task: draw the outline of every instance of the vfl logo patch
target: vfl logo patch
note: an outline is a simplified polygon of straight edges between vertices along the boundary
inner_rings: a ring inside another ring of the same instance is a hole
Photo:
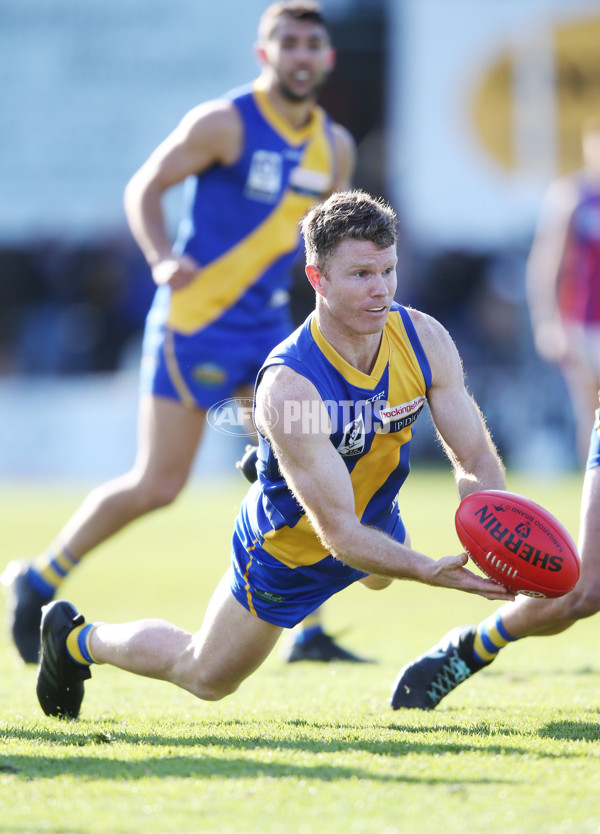
[[[282,159],[279,153],[263,150],[257,150],[253,154],[244,193],[246,197],[268,203],[276,203],[282,186]]]
[[[343,456],[354,456],[359,455],[364,451],[365,443],[365,429],[362,413],[358,418],[347,424],[344,428],[344,433],[341,441],[336,450]]]

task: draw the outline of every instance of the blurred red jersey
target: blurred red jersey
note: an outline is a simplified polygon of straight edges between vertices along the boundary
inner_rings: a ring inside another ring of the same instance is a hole
[[[570,221],[561,269],[559,288],[559,307],[564,318],[581,323],[600,323],[600,187],[594,187],[582,181],[580,185],[580,195]]]

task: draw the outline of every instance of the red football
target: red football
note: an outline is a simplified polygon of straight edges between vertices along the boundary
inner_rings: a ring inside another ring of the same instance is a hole
[[[534,597],[552,598],[562,596],[573,589],[580,576],[580,562],[576,546],[566,529],[551,513],[532,501],[518,494],[497,490],[486,490],[470,494],[462,500],[456,512],[455,523],[458,536],[466,552],[485,574],[514,592]]]

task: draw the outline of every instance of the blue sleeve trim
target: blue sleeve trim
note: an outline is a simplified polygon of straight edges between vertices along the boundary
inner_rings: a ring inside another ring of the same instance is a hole
[[[426,391],[430,388],[432,381],[432,375],[430,365],[421,342],[417,334],[416,330],[407,310],[399,304],[398,308],[402,318],[404,326],[412,347],[420,366],[425,382]]]

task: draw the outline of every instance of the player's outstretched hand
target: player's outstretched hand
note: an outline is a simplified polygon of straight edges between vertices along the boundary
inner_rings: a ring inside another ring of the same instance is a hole
[[[492,580],[473,573],[464,567],[468,561],[467,553],[462,553],[456,556],[447,556],[440,559],[434,565],[434,577],[431,583],[439,586],[458,589],[463,591],[480,595],[491,600],[514,600],[515,595],[503,586]]]

